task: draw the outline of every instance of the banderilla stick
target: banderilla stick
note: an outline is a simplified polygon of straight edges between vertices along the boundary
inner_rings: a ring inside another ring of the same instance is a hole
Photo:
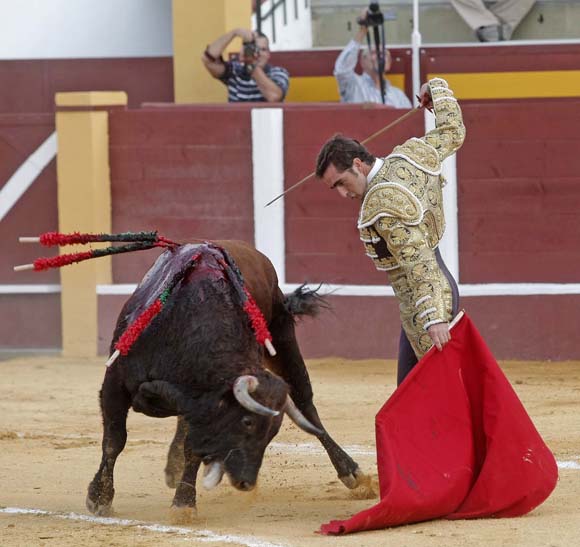
[[[419,106],[410,110],[381,129],[371,135],[360,143],[364,145],[401,122],[409,118],[423,108]],[[267,207],[288,193],[304,183],[315,175],[315,170],[289,188],[267,203],[264,207]]]

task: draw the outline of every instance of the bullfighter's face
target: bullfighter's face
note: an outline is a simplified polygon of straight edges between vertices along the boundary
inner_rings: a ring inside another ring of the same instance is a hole
[[[343,198],[358,199],[362,199],[365,193],[367,185],[367,181],[366,176],[371,168],[357,157],[353,161],[352,167],[344,171],[340,171],[331,163],[322,176],[322,180],[327,187],[338,192]]]

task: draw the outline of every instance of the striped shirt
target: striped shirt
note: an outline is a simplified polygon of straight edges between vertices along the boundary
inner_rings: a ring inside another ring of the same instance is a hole
[[[267,102],[263,95],[254,79],[244,73],[244,65],[238,61],[233,60],[225,63],[225,72],[219,79],[228,87],[228,102]],[[263,69],[267,77],[273,81],[283,92],[282,101],[287,93],[289,85],[289,75],[287,70],[281,67],[276,66],[266,65]]]

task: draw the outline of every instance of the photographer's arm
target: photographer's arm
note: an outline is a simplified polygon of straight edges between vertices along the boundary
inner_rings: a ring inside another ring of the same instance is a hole
[[[284,90],[271,79],[266,74],[260,65],[256,65],[254,70],[252,73],[252,77],[263,95],[267,102],[281,102],[284,96]]]
[[[252,34],[249,30],[237,28],[230,31],[216,39],[215,41],[208,45],[202,56],[202,62],[210,74],[216,78],[220,78],[225,73],[225,66],[222,57],[223,52],[225,49],[235,37],[239,37],[243,40],[252,41]]]
[[[354,73],[354,70],[357,63],[360,47],[366,35],[367,29],[361,25],[358,30],[355,36],[345,47],[341,52],[335,61],[334,72],[335,77],[339,78],[343,77],[347,78]]]

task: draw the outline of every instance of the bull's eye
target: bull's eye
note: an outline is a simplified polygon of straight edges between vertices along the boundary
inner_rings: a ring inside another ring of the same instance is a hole
[[[254,425],[254,421],[252,417],[248,416],[244,416],[241,421],[242,421],[242,423],[246,428],[251,429]]]

